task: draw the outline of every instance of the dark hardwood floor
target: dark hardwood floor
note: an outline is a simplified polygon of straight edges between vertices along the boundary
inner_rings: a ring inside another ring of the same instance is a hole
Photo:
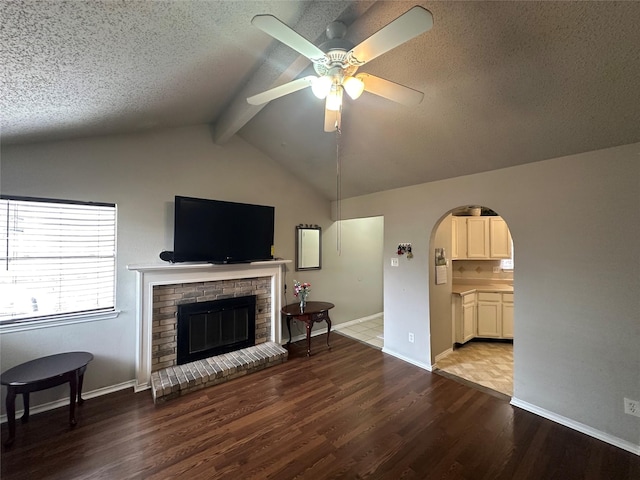
[[[279,479],[371,478],[376,479],[640,479],[640,457],[511,406],[507,397],[492,395],[445,377],[430,373],[339,334],[332,334],[332,351],[326,351],[325,336],[312,338],[312,358],[305,358],[305,341],[292,346],[288,362],[154,407],[150,392],[135,394],[128,390],[87,400],[77,411],[78,425],[74,430],[67,429],[68,411],[66,407],[32,416],[27,424],[18,423],[14,447],[1,450],[1,480],[34,479]],[[2,439],[7,437],[6,424],[2,425]]]

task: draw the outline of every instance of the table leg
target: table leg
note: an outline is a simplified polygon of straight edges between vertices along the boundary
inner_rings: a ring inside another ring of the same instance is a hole
[[[9,430],[9,436],[4,443],[5,447],[11,446],[14,440],[15,434],[15,403],[16,393],[15,389],[9,386],[7,389],[6,406],[7,418]]]
[[[311,340],[311,332],[313,325],[313,321],[304,322],[306,323],[306,329],[307,349],[307,356],[310,356]]]
[[[77,423],[75,417],[75,413],[76,397],[78,393],[77,384],[78,386],[78,374],[77,370],[70,373],[69,377],[70,391],[70,406],[69,421],[72,428],[76,426]]]
[[[84,374],[86,370],[86,366],[78,370],[78,389],[77,394],[78,404],[81,405],[84,403],[84,399],[81,397],[82,393]]]
[[[327,345],[330,350],[331,347],[329,342],[332,324],[330,319],[328,315],[326,317],[326,322],[328,327],[327,334]]]
[[[24,392],[23,395],[23,408],[24,406],[23,415],[20,422],[24,423],[27,423],[29,419],[30,409],[30,393],[28,392]]]
[[[287,315],[286,318],[286,322],[289,335],[289,340],[287,343],[288,346],[291,342],[292,337],[291,332],[291,317]]]

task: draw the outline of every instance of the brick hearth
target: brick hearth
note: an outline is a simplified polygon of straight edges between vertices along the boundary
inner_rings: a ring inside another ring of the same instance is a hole
[[[273,342],[266,342],[258,345],[190,363],[170,367],[153,372],[151,378],[153,398],[155,403],[166,401],[197,390],[225,382],[249,373],[255,372],[282,363],[287,360],[288,352],[281,346]]]

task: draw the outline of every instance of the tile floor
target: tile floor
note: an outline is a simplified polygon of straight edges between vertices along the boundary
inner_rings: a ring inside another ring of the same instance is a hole
[[[361,321],[346,326],[338,325],[333,329],[349,337],[377,348],[382,349],[384,344],[383,337],[383,317],[381,316],[373,319]]]
[[[513,342],[489,342],[471,341],[457,348],[437,362],[436,369],[462,379],[480,385],[509,396],[513,396]]]

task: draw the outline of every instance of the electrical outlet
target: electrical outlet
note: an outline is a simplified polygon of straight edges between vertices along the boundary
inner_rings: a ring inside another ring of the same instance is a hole
[[[408,340],[410,343],[414,343],[415,337],[414,338],[414,333],[410,332],[409,332],[408,336]]]
[[[626,398],[624,398],[624,412],[627,414],[636,416],[640,417],[640,402]]]
[[[392,258],[391,261],[391,266],[393,267],[397,267],[399,266],[399,262],[398,258]]]

